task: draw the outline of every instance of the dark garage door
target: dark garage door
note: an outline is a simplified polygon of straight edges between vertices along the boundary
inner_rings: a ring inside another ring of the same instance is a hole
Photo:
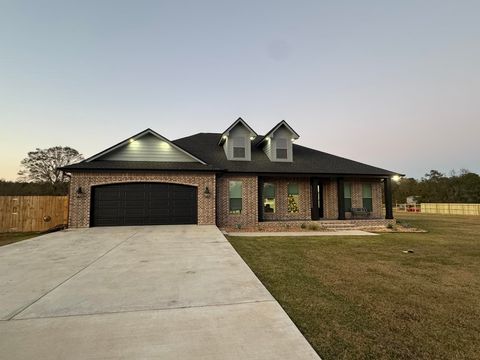
[[[144,225],[183,224],[197,224],[197,191],[196,187],[175,184],[153,183],[129,183],[98,186],[93,188],[92,203],[91,226]]]

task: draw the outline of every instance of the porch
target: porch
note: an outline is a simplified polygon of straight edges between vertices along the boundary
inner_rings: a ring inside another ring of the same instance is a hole
[[[217,177],[217,224],[220,228],[231,231],[307,231],[341,229],[356,229],[383,226],[394,223],[391,198],[391,183],[389,178],[373,177],[357,177],[308,176],[270,175],[266,176],[239,174]],[[362,217],[356,217],[352,210],[354,208],[366,209]]]
[[[379,223],[380,219],[393,220],[391,189],[391,178],[331,177],[270,177],[258,177],[258,223],[301,220],[306,221],[329,221],[329,224],[342,224],[357,225],[363,223]]]

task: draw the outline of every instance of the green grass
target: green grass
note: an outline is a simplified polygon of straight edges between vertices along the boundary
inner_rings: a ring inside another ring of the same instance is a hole
[[[324,237],[268,238],[228,237],[231,243],[289,315],[318,353],[324,359],[478,359],[480,348],[480,217],[409,214],[398,216],[400,220],[427,230],[429,233],[391,233],[368,237]],[[414,254],[403,254],[406,249],[414,250]]]
[[[0,233],[0,246],[8,245],[9,244],[28,239],[32,238],[41,234],[38,232],[28,232],[26,233]]]

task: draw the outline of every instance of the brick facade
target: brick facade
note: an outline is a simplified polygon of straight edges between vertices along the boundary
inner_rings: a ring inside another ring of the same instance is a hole
[[[323,180],[323,195],[324,201],[323,199],[324,207],[324,219],[338,219],[338,212],[337,189],[337,184],[336,180]]]
[[[311,220],[311,193],[310,178],[302,177],[304,178],[264,178],[264,182],[274,184],[276,191],[276,200],[275,198],[276,208],[274,213],[264,213],[263,218],[268,221],[277,220]],[[288,213],[288,184],[293,183],[298,184],[299,193],[298,200],[298,213]]]
[[[349,182],[351,183],[352,208],[363,208],[363,195],[362,184],[371,184],[372,188],[372,211],[369,218],[376,219],[382,219],[382,183],[378,181],[366,180],[359,179],[355,179]],[[346,219],[351,219],[352,217],[350,212],[346,212]]]
[[[304,221],[311,222],[311,193],[310,178],[306,177],[290,178],[268,177],[261,178],[264,183],[271,183],[275,185],[275,213],[263,213],[263,222],[258,223],[258,186],[259,182],[257,176],[241,175],[227,175],[217,178],[217,224],[220,228],[249,230],[253,231],[261,229],[284,229],[287,225],[298,229]],[[382,183],[375,180],[352,179],[352,207],[363,207],[362,192],[362,183],[372,183],[372,194],[373,210],[369,218],[365,220],[351,220],[351,213],[347,212],[345,217],[352,223],[367,221],[372,224],[385,225],[392,222],[384,221],[382,214]],[[323,194],[324,216],[320,221],[338,220],[337,182],[333,179],[325,179],[323,183]],[[232,180],[242,181],[243,199],[243,208],[241,214],[229,214],[229,182]],[[288,213],[288,183],[297,183],[299,187],[298,213]]]
[[[198,225],[215,224],[216,198],[216,193],[214,190],[216,186],[215,174],[196,173],[182,172],[184,173],[157,172],[73,172],[70,184],[69,209],[69,227],[75,228],[88,227],[90,224],[90,208],[92,187],[98,185],[135,182],[153,182],[170,183],[194,186],[198,188]],[[207,186],[211,192],[208,198],[204,193]],[[77,190],[81,186],[83,194],[78,195]]]
[[[276,191],[275,202],[275,213],[263,213],[264,221],[259,224],[258,219],[258,177],[254,175],[225,175],[219,176],[214,174],[178,172],[74,172],[70,183],[69,212],[69,227],[76,228],[90,226],[90,209],[92,186],[108,184],[136,182],[154,182],[180,184],[198,187],[198,224],[216,224],[222,228],[247,230],[268,229],[283,229],[287,226],[299,227],[305,221],[311,222],[311,193],[310,178],[304,177],[281,178],[277,177],[264,177],[263,181],[275,184]],[[369,180],[355,179],[350,181],[352,185],[352,207],[363,207],[362,200],[362,183],[367,182],[372,184],[372,190],[373,210],[369,220],[379,220],[379,224],[387,224],[382,217],[382,183],[377,180]],[[320,221],[338,220],[337,183],[335,179],[323,180],[323,194],[324,216]],[[229,214],[229,182],[232,180],[242,181],[242,212],[238,214]],[[297,183],[299,188],[298,207],[298,213],[288,213],[288,183]],[[207,186],[210,191],[210,196],[206,197],[204,193]],[[82,187],[82,194],[78,196],[77,191],[78,187]],[[351,214],[347,212],[346,218],[351,220]]]
[[[251,228],[255,228],[258,224],[258,177],[253,175],[225,175],[217,178],[217,225],[220,227],[228,227],[240,229]],[[242,212],[239,214],[230,214],[229,209],[229,181],[242,181]]]

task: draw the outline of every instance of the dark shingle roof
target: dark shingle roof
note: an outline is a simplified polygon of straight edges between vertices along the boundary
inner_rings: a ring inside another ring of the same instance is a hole
[[[106,161],[96,160],[89,162],[82,162],[64,167],[65,170],[143,170],[196,171],[221,171],[247,173],[274,174],[308,174],[341,175],[388,176],[396,175],[397,173],[344,158],[295,144],[293,144],[293,162],[272,162],[258,145],[263,136],[258,136],[252,142],[251,161],[231,161],[227,160],[223,147],[218,145],[221,135],[220,133],[199,133],[194,135],[174,140],[173,143],[195,156],[205,161],[208,165],[192,162],[147,162],[125,161]]]
[[[251,161],[231,161],[227,160],[223,147],[217,145],[221,135],[218,133],[201,133],[172,141],[190,153],[201,158],[207,163],[230,172],[269,173],[278,173],[293,174],[297,173],[308,174],[356,175],[381,176],[389,176],[397,174],[397,173],[344,158],[295,144],[293,144],[293,162],[272,162],[266,155],[261,148],[256,146],[263,137],[258,135],[252,142]]]

